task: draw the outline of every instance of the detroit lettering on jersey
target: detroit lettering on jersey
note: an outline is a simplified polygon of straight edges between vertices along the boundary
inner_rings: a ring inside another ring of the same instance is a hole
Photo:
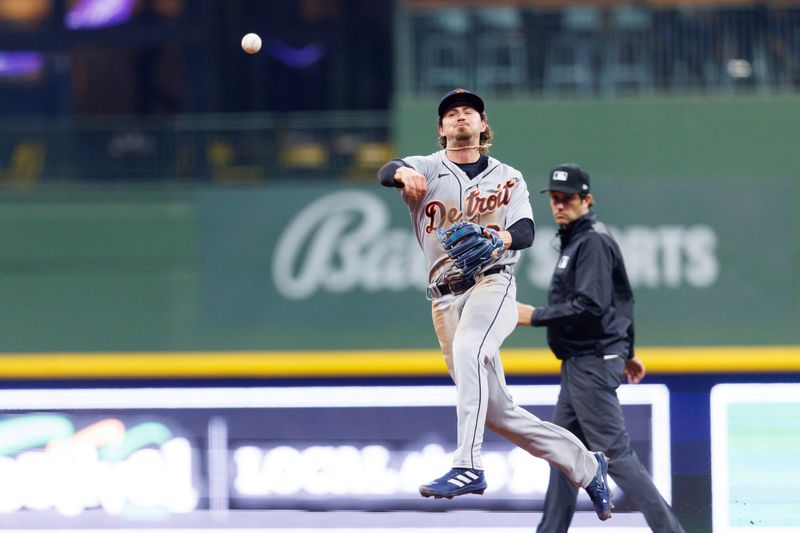
[[[432,200],[425,205],[423,210],[429,221],[425,228],[426,233],[431,233],[461,220],[473,220],[475,216],[487,213],[509,204],[511,196],[511,190],[517,183],[513,180],[508,180],[504,183],[498,183],[494,192],[485,196],[476,188],[470,191],[464,200],[465,208],[463,212],[455,208],[447,208],[444,203],[438,200]],[[491,224],[497,229],[503,229],[495,224]]]
[[[427,190],[423,198],[416,202],[403,193],[403,189],[398,189],[409,209],[415,234],[425,256],[429,271],[427,279],[432,280],[453,264],[434,232],[461,220],[472,222],[499,230],[506,230],[519,220],[526,218],[533,220],[527,185],[519,171],[489,156],[486,168],[473,177],[447,158],[446,151],[442,150],[426,156],[410,156],[402,159],[403,163],[426,177]],[[519,250],[507,250],[495,264],[512,265],[518,261]]]

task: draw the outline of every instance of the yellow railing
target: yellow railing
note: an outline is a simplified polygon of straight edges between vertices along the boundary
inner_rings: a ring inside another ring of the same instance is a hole
[[[96,353],[41,353],[0,355],[0,379],[193,378],[246,378],[328,377],[332,378],[371,377],[445,376],[447,372],[440,353],[433,350],[349,351],[279,351]],[[800,346],[749,346],[745,347],[643,347],[637,351],[651,374],[759,373],[800,372]],[[546,349],[505,349],[502,354],[505,369],[508,375],[553,375],[558,373],[559,361]]]

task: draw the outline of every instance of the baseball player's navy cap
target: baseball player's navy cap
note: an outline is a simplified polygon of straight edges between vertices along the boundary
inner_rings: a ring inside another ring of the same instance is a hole
[[[461,88],[457,88],[447,93],[442,99],[438,107],[438,114],[439,118],[442,118],[446,111],[455,104],[459,102],[462,102],[477,110],[481,114],[484,110],[484,101],[476,94]]]
[[[567,194],[585,194],[590,192],[590,182],[589,175],[582,168],[575,164],[562,164],[550,171],[550,175],[548,187],[539,192],[543,193],[551,191],[563,192]]]

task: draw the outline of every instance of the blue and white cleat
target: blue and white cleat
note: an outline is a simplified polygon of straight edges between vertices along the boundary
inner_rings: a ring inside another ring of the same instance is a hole
[[[451,499],[456,496],[467,494],[483,494],[487,487],[483,471],[465,468],[452,468],[448,473],[441,477],[419,487],[420,494],[424,497],[444,498]]]
[[[608,460],[602,452],[593,452],[598,462],[598,467],[597,472],[594,478],[585,488],[593,504],[598,518],[603,521],[608,520],[611,516],[614,506],[612,502],[613,497],[613,493],[608,484],[607,478],[608,464]]]

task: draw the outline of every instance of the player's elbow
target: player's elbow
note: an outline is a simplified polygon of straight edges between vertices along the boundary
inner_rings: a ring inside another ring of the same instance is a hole
[[[405,167],[412,168],[401,159],[396,159],[391,161],[390,161],[381,167],[378,171],[377,176],[380,183],[385,186],[390,187],[403,187],[402,183],[396,182],[395,177],[398,169]]]
[[[378,170],[377,175],[378,181],[383,185],[389,187],[396,187],[394,177],[396,170],[401,166],[395,161],[390,161],[384,165]]]

